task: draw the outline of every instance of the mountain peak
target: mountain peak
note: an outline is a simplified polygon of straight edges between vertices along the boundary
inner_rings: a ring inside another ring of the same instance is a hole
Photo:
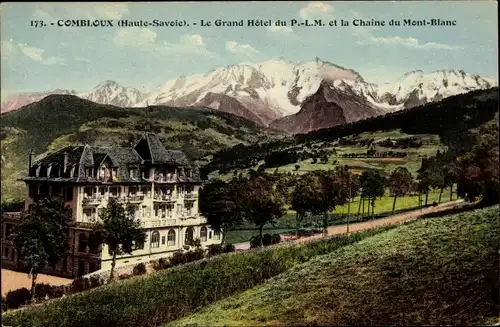
[[[119,85],[118,83],[112,80],[105,80],[105,81],[101,83],[97,86],[95,87],[96,89],[106,87],[118,87]]]

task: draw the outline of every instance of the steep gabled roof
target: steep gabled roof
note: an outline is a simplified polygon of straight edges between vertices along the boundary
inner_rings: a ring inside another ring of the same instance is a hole
[[[192,169],[193,175],[189,178],[183,177],[181,182],[186,182],[198,180],[199,178],[196,166],[193,166],[187,156],[180,150],[167,150],[162,143],[157,135],[152,133],[146,133],[135,147],[117,147],[95,146],[86,145],[84,146],[74,146],[66,147],[54,153],[50,154],[34,163],[33,166],[41,165],[45,166],[56,165],[63,166],[66,158],[67,170],[65,176],[59,178],[69,181],[83,182],[88,181],[98,181],[90,177],[86,177],[85,168],[97,168],[106,160],[110,159],[112,167],[118,167],[119,181],[137,181],[137,179],[130,178],[129,169],[136,168],[143,164],[163,164],[171,166],[184,166]],[[70,178],[69,169],[77,165],[77,170],[74,176]],[[29,176],[24,180],[43,179],[52,179],[49,177],[39,177]]]

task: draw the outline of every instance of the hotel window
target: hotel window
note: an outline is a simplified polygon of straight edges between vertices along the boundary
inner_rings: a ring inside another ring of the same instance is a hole
[[[111,196],[111,197],[115,197],[115,198],[119,196],[120,190],[120,188],[118,187],[112,187],[110,188]]]
[[[73,188],[70,186],[66,188],[64,194],[65,192],[65,201],[72,201],[73,199]]]
[[[220,240],[220,232],[218,231],[214,231],[214,239],[216,240]]]
[[[204,242],[207,241],[207,228],[204,226],[202,226],[200,232],[200,241]]]
[[[168,237],[167,241],[167,245],[170,246],[176,245],[175,244],[175,238],[176,234],[174,230],[170,230],[168,233],[167,237]]]
[[[162,236],[162,240],[161,244],[164,245],[165,245],[166,239],[166,237],[164,236]]]
[[[89,198],[93,196],[94,192],[94,187],[85,187],[84,190],[84,198]]]
[[[92,214],[92,210],[90,209],[84,209],[83,211],[84,221],[86,222],[90,221]]]
[[[151,239],[151,247],[154,248],[158,248],[159,246],[160,236],[158,231],[154,231],[152,234]]]
[[[136,242],[136,249],[144,249],[144,242]]]
[[[193,227],[188,227],[185,232],[185,244],[191,243],[194,239],[194,231]]]
[[[78,237],[78,252],[85,253],[87,252],[88,240],[87,236],[85,234],[81,233],[80,233]]]
[[[99,174],[99,179],[103,179],[105,178],[106,168],[104,165],[100,167]]]

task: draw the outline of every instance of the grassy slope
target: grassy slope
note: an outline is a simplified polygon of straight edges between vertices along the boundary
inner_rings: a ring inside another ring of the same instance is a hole
[[[4,161],[2,159],[2,202],[10,202],[23,199],[25,193],[24,183],[16,181],[26,172],[29,150],[33,149],[36,155],[57,150],[65,146],[85,143],[96,144],[128,145],[138,140],[144,130],[158,133],[168,147],[183,150],[192,158],[198,158],[208,153],[241,143],[246,144],[278,136],[277,133],[260,127],[242,118],[214,110],[174,108],[163,106],[151,107],[148,121],[145,108],[120,108],[98,104],[72,96],[50,96],[39,102],[27,106],[17,111],[2,115],[2,154]]]
[[[223,326],[305,325],[430,325],[467,325],[491,322],[498,312],[499,271],[498,260],[498,236],[500,232],[500,223],[498,219],[498,206],[446,217],[425,219],[363,240],[356,244],[342,248],[335,252],[317,257],[282,274],[257,287],[204,308],[199,313],[174,322],[170,326]]]

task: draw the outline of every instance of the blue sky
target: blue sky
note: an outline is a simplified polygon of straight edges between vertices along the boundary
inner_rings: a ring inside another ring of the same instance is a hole
[[[498,77],[497,56],[498,39],[497,30],[497,1],[400,2],[305,2],[149,3],[41,3],[5,3],[1,5],[1,73],[2,97],[11,92],[52,90],[57,88],[87,91],[107,79],[147,92],[177,76],[204,72],[216,67],[244,62],[256,62],[282,57],[293,63],[313,61],[316,57],[358,71],[367,81],[378,83],[393,81],[408,71],[421,69],[427,72],[442,69],[462,69],[469,73],[475,73],[494,77]],[[330,20],[343,19],[352,23],[353,19],[374,20],[432,19],[456,20],[457,26],[439,27],[420,26],[416,27],[328,27],[200,27],[198,21],[254,19],[291,21],[318,18],[327,24]],[[185,20],[192,25],[188,27],[117,27],[116,22],[121,19],[134,20]],[[71,27],[65,28],[49,25],[60,20],[92,19],[113,19],[116,27]],[[30,20],[43,20],[48,26],[42,28],[30,27]]]

